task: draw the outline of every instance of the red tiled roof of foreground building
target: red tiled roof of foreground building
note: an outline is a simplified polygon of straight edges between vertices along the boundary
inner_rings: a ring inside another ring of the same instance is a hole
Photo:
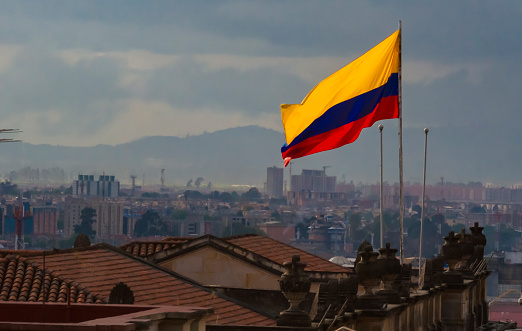
[[[178,238],[168,237],[169,240],[155,241],[134,241],[120,246],[120,248],[130,254],[144,258],[148,256],[152,255],[158,252],[169,249],[180,243],[183,243],[194,238]]]
[[[243,235],[221,238],[230,243],[252,252],[265,258],[281,265],[285,262],[292,261],[292,255],[299,255],[301,261],[307,263],[305,270],[307,271],[322,272],[332,272],[351,273],[352,270],[338,265],[329,261],[291,246],[270,238],[261,236],[254,234],[249,234]]]
[[[35,263],[27,261],[27,259],[23,257],[7,253],[2,253],[0,259],[0,283],[2,286],[0,289],[0,301],[43,302],[67,302],[68,288],[70,288],[70,301],[74,303],[105,303],[102,299],[91,292],[80,284],[65,280],[52,274],[48,270],[44,270]]]
[[[74,280],[86,286],[95,294],[107,300],[111,290],[117,283],[124,282],[133,291],[136,304],[210,307],[214,309],[214,314],[207,320],[207,324],[272,326],[276,325],[276,321],[242,306],[221,298],[185,280],[180,276],[142,260],[136,258],[106,244],[98,244],[87,248],[66,250],[49,253],[45,258],[46,267],[59,277]],[[41,266],[43,262],[42,256],[32,254],[26,259]]]

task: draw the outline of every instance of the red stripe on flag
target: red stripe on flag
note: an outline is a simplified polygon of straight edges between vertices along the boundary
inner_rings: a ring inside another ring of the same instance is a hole
[[[354,122],[349,123],[343,126],[309,138],[285,151],[282,156],[285,160],[287,157],[294,158],[299,158],[308,155],[328,150],[334,149],[353,142],[358,138],[362,130],[367,127],[371,127],[376,121],[387,119],[398,118],[398,96],[391,96],[381,99],[379,104],[375,108],[373,112],[362,118]]]

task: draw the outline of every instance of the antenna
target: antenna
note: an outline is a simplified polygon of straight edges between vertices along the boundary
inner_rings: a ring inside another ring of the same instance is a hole
[[[21,191],[19,193],[19,201],[18,205],[15,210],[16,225],[15,234],[15,250],[20,250],[18,249],[25,250],[24,228],[24,224],[25,218],[30,217],[30,211],[26,212],[24,210]]]
[[[327,168],[330,168],[332,166],[323,166],[323,175],[326,175],[326,172],[325,172]]]

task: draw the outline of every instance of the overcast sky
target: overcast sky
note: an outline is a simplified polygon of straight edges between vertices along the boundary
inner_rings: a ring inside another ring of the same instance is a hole
[[[183,136],[253,124],[282,131],[279,105],[283,103],[299,103],[317,83],[359,56],[394,32],[402,19],[403,33],[403,110],[405,127],[471,129],[495,134],[495,141],[520,140],[522,75],[522,0],[488,1],[360,1],[334,0],[220,1],[216,0],[122,1],[36,1],[14,0],[0,2],[0,100],[3,128],[18,128],[24,131],[18,137],[29,143],[77,146],[121,143],[152,135]],[[522,154],[520,147],[512,152]]]

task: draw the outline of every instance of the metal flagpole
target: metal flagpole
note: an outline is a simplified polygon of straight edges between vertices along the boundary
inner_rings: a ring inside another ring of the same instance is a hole
[[[426,172],[427,150],[427,139],[429,130],[430,129],[426,128],[424,130],[425,134],[425,138],[424,159],[424,164],[423,185],[422,196],[421,217],[420,237],[419,258],[419,273],[421,268],[422,248],[423,226],[424,213],[425,201],[425,196],[426,176]]]
[[[382,137],[383,125],[379,125],[380,135],[380,247],[382,248],[384,247],[383,238],[383,184],[383,141]]]
[[[398,109],[399,115],[398,119],[399,125],[399,178],[399,211],[400,233],[400,259],[401,265],[404,261],[403,228],[403,214],[404,210],[403,191],[403,165],[402,142],[402,21],[399,21],[399,62],[398,85]]]

